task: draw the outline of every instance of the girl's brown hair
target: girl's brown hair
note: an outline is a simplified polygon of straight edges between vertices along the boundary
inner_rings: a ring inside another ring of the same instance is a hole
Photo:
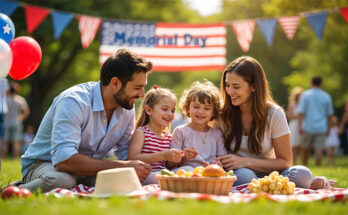
[[[155,87],[155,88],[148,91],[145,95],[142,101],[140,109],[137,116],[136,124],[136,128],[139,127],[143,126],[149,123],[149,117],[145,110],[145,107],[148,106],[152,108],[158,103],[160,99],[164,97],[168,97],[172,99],[176,104],[176,100],[177,102],[176,96],[170,89],[158,87]]]
[[[200,103],[205,104],[213,104],[213,109],[214,107],[212,119],[211,117],[210,121],[216,118],[220,115],[221,111],[221,99],[219,90],[212,82],[208,81],[206,81],[202,83],[198,81],[192,83],[191,87],[187,90],[184,91],[181,97],[180,102],[180,109],[181,107],[183,113],[188,117],[190,117],[189,109],[190,103],[196,99],[197,98]]]
[[[270,103],[275,103],[271,95],[265,73],[259,62],[253,58],[248,56],[243,56],[234,60],[228,65],[223,74],[221,84],[221,89],[223,101],[222,118],[224,125],[224,134],[225,148],[230,152],[234,153],[238,151],[241,145],[242,133],[242,128],[241,111],[239,106],[233,106],[230,97],[226,91],[226,74],[231,73],[235,73],[242,77],[247,82],[249,86],[254,88],[256,90],[251,93],[251,112],[253,119],[251,129],[248,135],[248,147],[249,151],[256,154],[260,154],[262,150],[262,143],[267,123],[267,111]],[[232,150],[231,145],[234,140],[235,144]]]

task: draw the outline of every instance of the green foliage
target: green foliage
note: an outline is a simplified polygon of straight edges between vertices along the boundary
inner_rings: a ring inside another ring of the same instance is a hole
[[[190,9],[186,6],[184,0],[86,0],[23,0],[29,4],[75,13],[122,20],[135,20],[149,22],[173,22],[202,23],[225,22],[227,29],[227,63],[242,55],[249,55],[257,59],[263,66],[270,84],[275,99],[282,107],[286,107],[289,90],[295,86],[309,87],[310,80],[313,75],[322,75],[324,79],[324,89],[332,95],[336,110],[343,110],[343,106],[348,97],[348,80],[346,76],[348,52],[348,25],[338,11],[330,11],[322,40],[318,40],[306,19],[302,17],[294,39],[289,41],[278,23],[277,25],[273,45],[268,46],[260,30],[256,24],[249,52],[245,53],[242,52],[231,26],[231,21],[238,20],[264,18],[276,18],[280,16],[300,15],[304,16],[303,12],[316,11],[348,5],[348,0],[305,0],[222,0],[222,12],[208,17],[201,17],[197,12]],[[30,121],[37,127],[43,115],[56,95],[65,89],[75,84],[93,80],[98,80],[100,67],[98,60],[99,56],[99,34],[89,48],[82,50],[78,28],[77,20],[73,19],[58,41],[53,39],[53,28],[51,18],[48,16],[32,35],[40,43],[43,53],[43,57],[41,65],[34,75],[21,82],[22,86],[22,93],[28,100],[32,112]],[[188,71],[180,73],[162,72],[155,72],[150,75],[147,88],[157,85],[173,89],[179,98],[184,89],[188,88],[193,81],[207,79],[212,80],[218,87],[220,84],[221,72],[215,71],[208,72],[202,71],[193,72]],[[23,8],[19,8],[11,17],[16,27],[16,36],[27,35]]]

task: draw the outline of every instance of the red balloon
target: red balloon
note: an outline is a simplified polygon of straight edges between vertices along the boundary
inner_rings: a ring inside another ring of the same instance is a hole
[[[13,56],[13,60],[11,68],[9,74],[12,78],[16,80],[20,80],[24,79],[34,73],[40,64],[42,56],[41,47],[33,38],[24,36],[14,39],[10,44]]]

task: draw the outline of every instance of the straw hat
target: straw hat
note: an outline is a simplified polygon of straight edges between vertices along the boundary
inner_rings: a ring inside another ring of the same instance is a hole
[[[95,190],[92,196],[97,197],[109,197],[113,195],[126,196],[134,196],[141,195],[149,193],[141,188],[142,186],[135,172],[134,168],[114,168],[116,169],[111,169],[99,171],[96,179]]]

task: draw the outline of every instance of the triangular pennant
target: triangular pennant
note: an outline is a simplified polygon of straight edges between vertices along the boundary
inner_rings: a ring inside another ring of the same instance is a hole
[[[0,12],[6,14],[7,16],[11,16],[14,11],[18,8],[19,4],[18,2],[14,2],[5,0],[0,0]]]
[[[348,21],[348,6],[342,8],[340,8],[340,11],[342,15],[346,21],[347,23]]]
[[[292,40],[294,37],[301,18],[300,16],[289,16],[287,17],[280,17],[278,18],[278,22],[279,22],[284,32],[289,40]]]
[[[276,19],[260,19],[256,21],[261,30],[265,38],[268,45],[272,45],[273,43],[274,34],[276,25]]]
[[[310,25],[319,39],[322,39],[323,32],[326,22],[328,12],[326,11],[318,13],[310,14],[305,15]]]
[[[252,40],[255,25],[255,21],[253,20],[245,20],[241,21],[236,21],[232,22],[232,27],[237,37],[237,39],[243,51],[246,52],[249,50],[250,44]]]
[[[25,7],[26,22],[27,26],[27,31],[28,33],[32,33],[41,23],[46,17],[50,12],[50,10],[45,8],[38,7],[27,5]]]
[[[73,14],[65,12],[61,12],[53,11],[51,12],[53,24],[54,30],[54,37],[55,39],[59,39],[61,35],[64,30],[68,25],[71,21],[74,16]]]
[[[91,43],[94,39],[96,33],[99,27],[102,20],[100,18],[88,16],[79,16],[78,19],[79,28],[81,36],[81,40],[83,48],[88,48]]]

